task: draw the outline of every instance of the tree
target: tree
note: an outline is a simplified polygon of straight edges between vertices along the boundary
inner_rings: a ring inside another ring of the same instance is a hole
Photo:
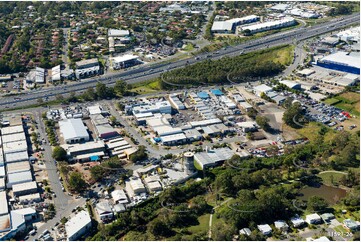
[[[79,192],[83,191],[87,186],[86,182],[85,181],[82,177],[82,175],[78,172],[74,172],[70,173],[68,184],[69,184],[69,188],[74,191]]]
[[[307,204],[307,209],[311,210],[312,211],[322,211],[328,207],[328,204],[326,200],[325,199],[318,196],[313,196],[309,198]]]
[[[300,124],[304,123],[303,122],[302,107],[300,103],[299,102],[295,102],[297,103],[294,103],[284,112],[283,117],[283,121],[288,125],[294,128],[301,128]]]
[[[253,108],[252,108],[248,111],[247,112],[247,116],[248,116],[253,119],[256,117],[257,113],[257,111]]]
[[[267,117],[259,115],[257,115],[256,118],[256,122],[262,129],[267,130],[268,130],[270,126],[269,127],[269,123],[270,119]]]
[[[171,230],[168,226],[168,224],[161,220],[157,218],[155,219],[149,223],[147,227],[147,231],[156,237],[162,236],[166,236],[170,234],[171,232]]]
[[[96,92],[97,96],[101,99],[103,99],[107,97],[107,88],[105,84],[98,82],[96,85]]]
[[[117,120],[115,116],[112,116],[109,118],[111,125],[115,125],[117,122]]]
[[[120,97],[124,96],[124,95],[127,91],[128,90],[128,86],[126,82],[123,80],[119,80],[117,81],[116,82],[114,87],[114,91],[117,96]]]
[[[65,149],[59,146],[55,146],[57,147],[54,147],[52,155],[53,158],[58,161],[62,161],[66,160],[67,156],[67,152],[64,150]]]
[[[141,145],[137,148],[139,149],[134,153],[130,155],[130,160],[134,162],[137,161],[143,160],[147,158],[148,156],[146,152],[146,150],[145,146]]]
[[[91,87],[87,89],[82,96],[86,101],[91,101],[96,99],[97,95],[94,90],[95,89]]]

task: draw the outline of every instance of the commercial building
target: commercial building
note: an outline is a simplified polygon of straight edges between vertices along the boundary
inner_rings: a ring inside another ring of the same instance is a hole
[[[8,203],[7,196],[5,191],[0,191],[0,216],[3,215],[5,215],[9,213]]]
[[[131,197],[135,197],[133,196],[138,195],[142,193],[146,193],[146,189],[140,178],[132,177],[131,177],[129,181],[126,182],[126,189],[125,187],[127,194]]]
[[[12,126],[1,128],[1,135],[7,135],[19,133],[23,133],[24,132],[24,128],[23,125],[15,125],[17,126]]]
[[[253,121],[248,121],[244,122],[238,122],[237,125],[238,126],[241,128],[244,133],[246,133],[256,131],[258,130],[258,128],[257,124]]]
[[[130,203],[129,202],[128,198],[127,196],[124,191],[125,190],[114,190],[111,194],[112,197],[115,204],[119,203],[124,204]]]
[[[253,109],[253,106],[247,102],[243,101],[244,102],[239,102],[238,104],[240,108],[246,112],[251,111],[249,110]]]
[[[5,178],[4,177],[0,177],[0,191],[5,190],[6,186],[5,185]],[[0,168],[1,170],[1,166]]]
[[[295,19],[291,17],[286,17],[280,20],[265,22],[257,24],[245,26],[240,28],[242,32],[243,31],[247,31],[247,30],[252,34],[265,31],[287,27],[294,25],[297,23]]]
[[[160,100],[150,104],[152,103],[146,103],[138,106],[134,106],[132,109],[133,115],[140,113],[153,113],[171,114],[172,110],[172,108],[170,102],[166,100]]]
[[[293,81],[287,80],[284,80],[280,81],[280,83],[287,86],[288,88],[297,90],[301,90],[301,84]]]
[[[41,202],[41,198],[39,193],[35,193],[31,194],[20,196],[18,198],[20,204],[28,204],[37,203]]]
[[[54,67],[51,70],[51,81],[60,81],[61,79],[61,69],[60,65],[58,65]]]
[[[253,88],[253,89],[255,93],[258,97],[261,97],[262,93],[267,94],[267,92],[268,92],[272,91],[272,87],[269,86],[265,84],[260,84],[262,85],[259,85]]]
[[[142,63],[139,61],[138,56],[134,55],[131,55],[127,54],[129,55],[117,56],[119,57],[114,57],[111,59],[113,68],[115,70],[117,70],[126,68],[131,67]]]
[[[119,133],[114,130],[114,129],[109,123],[108,119],[106,118],[101,114],[93,114],[89,116],[91,120],[91,121],[95,128],[96,136],[105,140],[115,137],[119,136]]]
[[[29,182],[33,181],[32,173],[29,171],[25,171],[23,172],[8,174],[7,175],[7,188],[12,188],[13,185],[20,184],[27,182]]]
[[[81,119],[64,119],[66,120],[59,121],[59,125],[60,131],[62,134],[64,140],[67,144],[71,144],[76,143],[89,141],[89,135],[86,127],[82,121]]]
[[[8,143],[13,142],[26,140],[26,137],[24,132],[20,133],[18,133],[6,135],[2,135],[1,137],[2,141],[2,143]]]
[[[305,223],[305,221],[297,215],[296,216],[291,218],[290,220],[293,226],[293,227],[297,228],[303,226]]]
[[[324,57],[317,60],[317,65],[326,68],[339,71],[351,73],[355,74],[360,75],[360,54],[358,53],[351,53],[339,51],[339,52],[334,53]]]
[[[259,21],[260,18],[258,16],[254,15],[250,15],[245,17],[239,18],[230,19],[225,21],[214,21],[212,26],[211,30],[213,33],[226,34],[230,34],[235,32],[237,26],[253,22]]]
[[[92,141],[81,144],[65,145],[63,145],[63,147],[67,152],[67,154],[71,157],[72,160],[81,162],[86,161],[88,161],[94,158],[96,160],[97,160],[105,155],[105,146],[104,141],[100,140],[96,141]]]
[[[7,149],[7,152],[4,157],[7,164],[15,162],[27,161],[29,160],[29,156],[27,151],[26,150],[20,151],[16,151],[11,153],[7,153],[10,151]],[[13,144],[11,143],[6,143],[9,144]],[[16,143],[17,145],[17,142]]]
[[[45,82],[45,69],[38,67],[34,68],[36,69],[30,71],[26,77],[25,80],[28,82],[41,84]]]
[[[82,236],[88,232],[92,225],[91,218],[88,212],[83,210],[84,211],[81,211],[65,223],[65,230],[67,235],[67,239],[70,241],[74,241],[79,240],[81,236]]]
[[[16,184],[12,186],[13,194],[17,197],[25,195],[37,193],[38,191],[38,189],[36,181],[33,181],[29,182],[25,182],[20,184]]]
[[[144,181],[147,188],[150,193],[155,192],[163,191],[162,190],[162,186],[160,182],[160,178],[157,176],[149,176],[145,178],[144,177]]]
[[[8,163],[6,166],[7,174],[17,173],[25,171],[29,171],[30,169],[30,165],[29,161],[20,161],[22,162],[18,162]]]
[[[76,62],[76,67],[75,74],[78,79],[80,78],[84,78],[90,76],[99,74],[100,68],[99,62],[97,58],[92,58],[94,59],[89,59]]]
[[[122,37],[129,36],[130,34],[129,30],[112,29],[109,29],[108,32],[108,37]]]
[[[227,148],[218,148],[220,149],[208,150],[208,148],[206,152],[201,152],[197,153],[194,155],[194,159],[202,169],[219,165],[226,160],[230,159],[234,154],[231,149]]]
[[[201,140],[203,136],[202,135],[198,130],[194,129],[185,129],[187,130],[183,130],[184,134],[186,137],[188,142],[192,142]]]
[[[163,145],[169,146],[176,145],[180,145],[186,142],[187,141],[187,137],[182,133],[175,133],[177,134],[163,135],[161,137],[161,141]]]
[[[18,141],[6,143],[3,144],[3,150],[5,157],[5,161],[9,162],[7,158],[7,155],[13,153],[23,152],[27,151],[27,144],[26,140],[21,140],[23,141]]]
[[[357,43],[361,42],[360,41],[360,27],[358,26],[359,27],[354,27],[338,33],[336,35],[341,41]]]
[[[169,96],[169,100],[171,104],[175,109],[180,110],[184,110],[185,108],[184,104],[182,103],[176,94],[172,94],[170,95]]]
[[[111,205],[110,206],[109,201],[105,200],[107,201],[100,202],[97,204],[95,209],[97,212],[99,217],[103,222],[112,220],[114,216],[114,214]]]

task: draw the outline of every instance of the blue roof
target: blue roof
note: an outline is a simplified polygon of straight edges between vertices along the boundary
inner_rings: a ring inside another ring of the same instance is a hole
[[[223,92],[218,89],[214,89],[210,91],[215,95],[218,96],[224,95]]]
[[[209,98],[209,96],[207,92],[203,91],[202,91],[198,93],[197,92],[198,97],[204,99]]]
[[[91,156],[90,159],[92,161],[98,161],[99,160],[99,156]]]
[[[161,140],[162,139],[158,137],[154,137],[154,139],[156,142],[160,142]]]

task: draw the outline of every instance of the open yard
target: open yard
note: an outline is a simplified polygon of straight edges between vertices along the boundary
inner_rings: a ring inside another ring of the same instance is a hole
[[[188,230],[193,233],[208,232],[209,226],[209,224],[210,214],[205,214],[199,217],[198,216],[198,220],[199,224],[194,226],[188,227]]]
[[[138,95],[145,94],[154,93],[160,90],[159,82],[157,80],[154,80],[149,82],[144,82],[140,83],[143,85],[136,84],[138,85],[133,85],[131,90],[130,91],[135,93],[140,94]]]
[[[344,175],[343,173],[335,171],[336,172],[329,171],[331,172],[327,172],[320,174],[316,175],[321,178],[324,184],[330,186],[339,184],[340,181],[342,176]]]

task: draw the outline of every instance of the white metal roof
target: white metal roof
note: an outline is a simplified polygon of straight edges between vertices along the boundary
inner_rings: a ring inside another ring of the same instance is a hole
[[[2,143],[6,143],[19,141],[26,140],[25,133],[23,132],[19,133],[12,134],[6,135],[4,135],[0,138],[2,138]]]
[[[360,69],[360,55],[351,55],[346,52],[339,51],[339,52],[334,53],[324,57],[319,60],[319,61],[326,62],[348,66],[355,67]]]
[[[20,133],[24,132],[24,129],[22,125],[16,125],[18,126],[13,126],[5,127],[1,129],[1,134],[4,135],[12,134],[16,133]]]
[[[163,143],[168,142],[173,142],[181,140],[185,140],[186,138],[186,136],[182,133],[177,133],[179,134],[175,134],[163,136],[161,138]]]
[[[262,85],[259,85],[255,87],[254,86],[254,90],[258,91],[259,92],[263,92],[265,93],[272,90],[272,87],[269,86],[265,84],[260,84]]]
[[[25,172],[14,173],[6,175],[8,176],[8,183],[11,184],[18,184],[27,182],[32,181],[32,175],[30,171],[23,171]]]
[[[285,24],[290,23],[295,21],[295,19],[291,17],[285,17],[284,19],[280,20],[265,22],[256,24],[243,27],[242,26],[242,30],[250,29],[248,30],[253,31],[264,29],[265,29],[277,26],[281,26]]]
[[[213,31],[230,31],[232,30],[233,24],[232,22],[222,21],[214,21],[211,29]]]
[[[83,210],[84,211],[81,211],[65,223],[65,228],[67,235],[68,238],[74,237],[73,236],[91,223],[91,219],[90,216],[88,212]]]
[[[32,182],[27,182],[19,184],[14,184],[12,188],[14,193],[24,191],[35,189],[37,189],[37,185],[36,181],[30,181]]]
[[[108,32],[108,37],[115,37],[128,36],[130,34],[129,30],[112,29],[109,29]]]
[[[124,191],[125,190],[114,190],[111,194],[112,197],[115,202],[121,201],[119,202],[123,203],[127,203],[128,201],[128,199]]]
[[[4,144],[3,145],[3,149],[5,156],[5,160],[8,161],[7,156],[8,154],[13,153],[17,153],[23,151],[27,151],[27,145],[26,140],[22,140],[22,141],[11,142]]]
[[[234,153],[231,149],[227,148],[218,148],[220,149],[215,149],[211,151],[205,152],[196,153],[194,157],[195,159],[196,160],[204,165],[218,163],[216,162],[224,161],[230,158],[234,155]]]
[[[128,55],[126,55],[115,57],[112,58],[113,62],[118,63],[124,62],[137,59],[139,57],[135,55],[126,54]]]
[[[0,194],[0,215],[8,214],[9,213],[8,204],[7,200],[6,193],[5,191],[1,191]]]
[[[6,169],[8,174],[12,173],[23,172],[21,171],[26,171],[30,170],[30,166],[29,161],[23,161],[21,162],[17,162],[9,163],[6,165]]]
[[[59,121],[59,127],[62,134],[63,134],[64,140],[69,140],[77,138],[89,137],[89,135],[86,128],[81,119],[64,119],[66,120]]]
[[[27,161],[29,159],[28,152],[25,150],[22,151],[10,153],[6,153],[5,156],[5,160],[7,164],[12,162]],[[7,144],[11,144],[13,143],[9,143]]]

